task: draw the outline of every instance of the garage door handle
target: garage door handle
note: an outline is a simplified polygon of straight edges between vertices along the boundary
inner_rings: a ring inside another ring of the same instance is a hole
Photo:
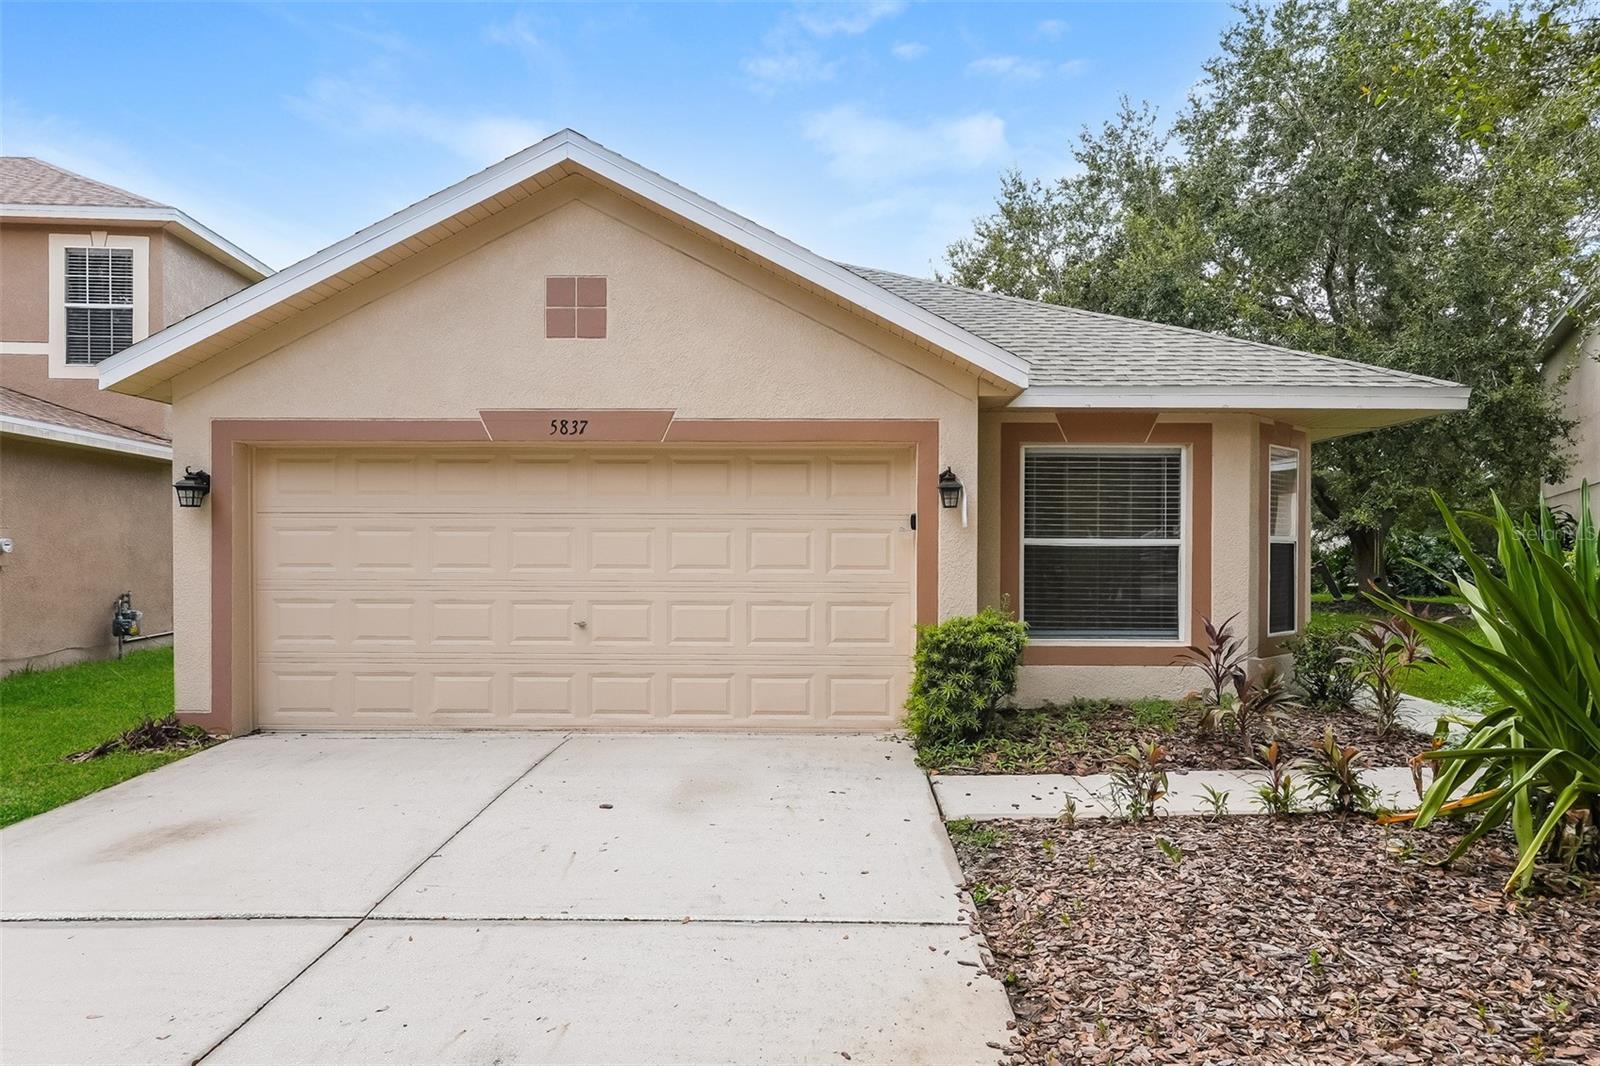
[[[583,620],[579,620],[574,622],[575,627],[582,629],[586,629],[588,625],[587,621]]]

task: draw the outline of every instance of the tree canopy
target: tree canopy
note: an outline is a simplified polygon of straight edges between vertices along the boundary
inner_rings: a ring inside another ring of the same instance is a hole
[[[1382,538],[1393,528],[1422,528],[1437,518],[1426,492],[1437,488],[1452,508],[1486,509],[1491,491],[1514,503],[1530,503],[1541,481],[1564,474],[1571,423],[1561,416],[1557,392],[1540,377],[1541,335],[1580,286],[1600,232],[1600,30],[1583,3],[1559,0],[1486,9],[1464,0],[1292,0],[1275,6],[1243,5],[1183,111],[1167,124],[1149,106],[1128,104],[1099,130],[1081,133],[1073,173],[1053,182],[1006,174],[994,212],[948,249],[949,281],[1015,295],[1241,336],[1462,382],[1473,387],[1471,406],[1461,413],[1321,444],[1316,450],[1312,497],[1324,525],[1350,535],[1359,578],[1382,576]]]

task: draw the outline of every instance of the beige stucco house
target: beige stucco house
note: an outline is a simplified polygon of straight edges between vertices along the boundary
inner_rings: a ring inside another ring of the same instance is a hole
[[[1587,321],[1595,308],[1591,295],[1579,300],[1560,317],[1545,338],[1543,372],[1546,380],[1552,383],[1563,382],[1563,414],[1577,423],[1573,432],[1572,461],[1567,477],[1559,482],[1544,486],[1544,494],[1551,506],[1577,513],[1581,487],[1586,480],[1595,491],[1600,491],[1600,336]]]
[[[97,364],[179,319],[266,276],[268,268],[175,209],[30,157],[0,157],[0,549],[0,674],[108,655],[117,650],[111,627],[113,599],[126,591],[144,615],[143,634],[156,639],[172,630],[171,459],[166,403],[99,390]]]
[[[916,624],[1006,602],[1031,625],[1021,696],[1181,694],[1195,682],[1172,662],[1206,616],[1231,617],[1259,656],[1272,657],[1307,618],[1307,467],[1310,442],[1463,408],[1467,390],[1454,384],[1208,334],[1016,300],[829,261],[568,130],[460,182],[139,343],[100,366],[105,388],[171,403],[174,463],[210,472],[210,498],[173,514],[178,709],[215,730],[506,727],[881,729],[900,720]]]

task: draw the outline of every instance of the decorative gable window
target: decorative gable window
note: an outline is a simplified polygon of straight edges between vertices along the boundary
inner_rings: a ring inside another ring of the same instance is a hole
[[[1021,612],[1034,640],[1138,642],[1181,640],[1184,628],[1186,552],[1185,455],[1181,447],[1068,447],[1027,448],[1024,453]]]
[[[604,339],[607,332],[607,278],[602,276],[551,276],[546,278],[546,338]]]
[[[1298,628],[1298,554],[1300,511],[1300,453],[1296,449],[1274,446],[1269,451],[1268,552],[1268,634],[1272,635],[1292,633]]]
[[[132,345],[134,338],[134,258],[132,249],[104,247],[68,247],[65,251],[66,365],[93,366]]]

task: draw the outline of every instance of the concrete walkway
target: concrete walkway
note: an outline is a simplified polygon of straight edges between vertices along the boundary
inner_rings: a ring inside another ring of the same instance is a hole
[[[0,832],[1,1061],[10,1062],[993,1062],[1011,1016],[1001,984],[984,973],[980,941],[966,925],[959,871],[925,780],[905,745],[874,737],[498,734],[363,737],[275,735],[238,739]]]
[[[1109,774],[1077,776],[1061,775],[935,775],[930,778],[941,810],[946,819],[1056,818],[1062,815],[1071,797],[1074,817],[1084,819],[1115,817]],[[1208,786],[1227,795],[1228,815],[1261,814],[1256,789],[1268,780],[1267,772],[1251,770],[1169,771],[1167,794],[1158,806],[1159,813],[1172,816],[1211,815],[1214,809],[1206,790]],[[1362,771],[1362,780],[1376,790],[1380,804],[1397,810],[1415,806],[1416,794],[1409,767],[1390,767]],[[1300,794],[1306,810],[1318,809],[1303,787]],[[1294,778],[1304,785],[1303,775],[1296,773]]]

